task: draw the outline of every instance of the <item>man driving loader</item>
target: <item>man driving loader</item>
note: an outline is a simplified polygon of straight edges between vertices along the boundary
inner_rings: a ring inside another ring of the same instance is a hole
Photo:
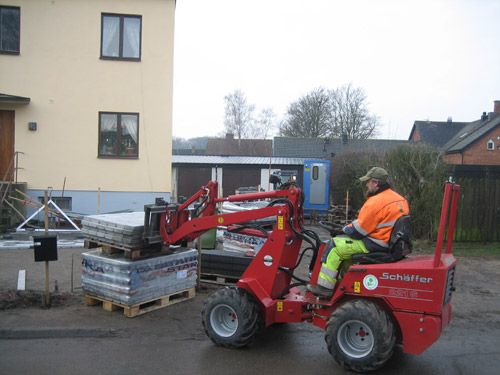
[[[393,190],[388,181],[388,173],[384,168],[374,167],[369,170],[365,176],[359,178],[360,182],[365,182],[368,190],[367,199],[362,207],[356,220],[342,229],[345,234],[332,238],[322,256],[322,265],[316,285],[308,284],[307,289],[317,296],[328,298],[332,296],[341,262],[351,259],[353,254],[389,251],[389,242],[392,230],[397,219],[409,214],[409,206],[407,200]]]

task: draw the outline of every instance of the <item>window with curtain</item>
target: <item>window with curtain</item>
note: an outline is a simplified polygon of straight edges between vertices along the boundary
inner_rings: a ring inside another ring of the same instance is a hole
[[[101,58],[108,59],[140,60],[141,54],[141,34],[142,16],[129,15],[107,14],[102,13],[102,19],[101,42]]]
[[[138,158],[139,113],[99,112],[99,131],[98,156],[105,158]]]
[[[0,53],[13,54],[19,54],[20,50],[20,7],[0,6]]]

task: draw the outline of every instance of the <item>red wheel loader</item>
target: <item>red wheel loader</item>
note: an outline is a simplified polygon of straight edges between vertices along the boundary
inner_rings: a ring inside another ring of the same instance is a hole
[[[276,323],[310,323],[324,330],[327,347],[336,362],[347,369],[359,372],[371,371],[382,367],[390,358],[396,345],[401,345],[404,353],[420,354],[433,344],[450,321],[452,314],[451,301],[457,259],[452,255],[452,241],[461,186],[451,182],[445,184],[444,195],[436,247],[433,255],[407,255],[409,244],[407,219],[402,220],[402,225],[396,225],[391,237],[391,251],[383,254],[372,253],[353,257],[353,264],[346,266],[331,298],[323,299],[312,294],[302,286],[307,283],[316,284],[321,264],[321,256],[326,246],[315,232],[304,228],[303,195],[300,189],[292,185],[274,191],[218,197],[218,187],[216,182],[211,181],[183,204],[168,205],[160,217],[159,229],[164,245],[177,245],[192,241],[209,229],[221,226],[244,233],[265,238],[265,242],[235,286],[219,289],[206,300],[202,313],[202,322],[207,335],[217,345],[236,349],[250,344],[261,329]],[[217,206],[224,202],[240,202],[266,199],[270,204],[262,208],[224,214],[218,213]],[[304,280],[294,274],[306,251],[313,253],[309,267],[310,280]],[[270,217],[275,219],[272,228],[258,227],[256,220]],[[194,202],[198,208],[192,210]]]

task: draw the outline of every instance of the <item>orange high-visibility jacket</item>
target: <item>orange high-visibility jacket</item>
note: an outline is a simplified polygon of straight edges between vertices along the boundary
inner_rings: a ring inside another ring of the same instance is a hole
[[[360,211],[357,219],[352,222],[354,229],[366,238],[372,241],[383,248],[388,248],[392,229],[397,219],[405,215],[409,215],[409,206],[406,199],[391,189],[387,189],[368,198]]]

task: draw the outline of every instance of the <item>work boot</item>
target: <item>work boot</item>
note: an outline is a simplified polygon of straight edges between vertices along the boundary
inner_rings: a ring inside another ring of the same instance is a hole
[[[333,289],[329,289],[325,287],[318,285],[307,284],[307,289],[315,295],[321,297],[328,298],[328,299],[332,297],[333,293]]]

